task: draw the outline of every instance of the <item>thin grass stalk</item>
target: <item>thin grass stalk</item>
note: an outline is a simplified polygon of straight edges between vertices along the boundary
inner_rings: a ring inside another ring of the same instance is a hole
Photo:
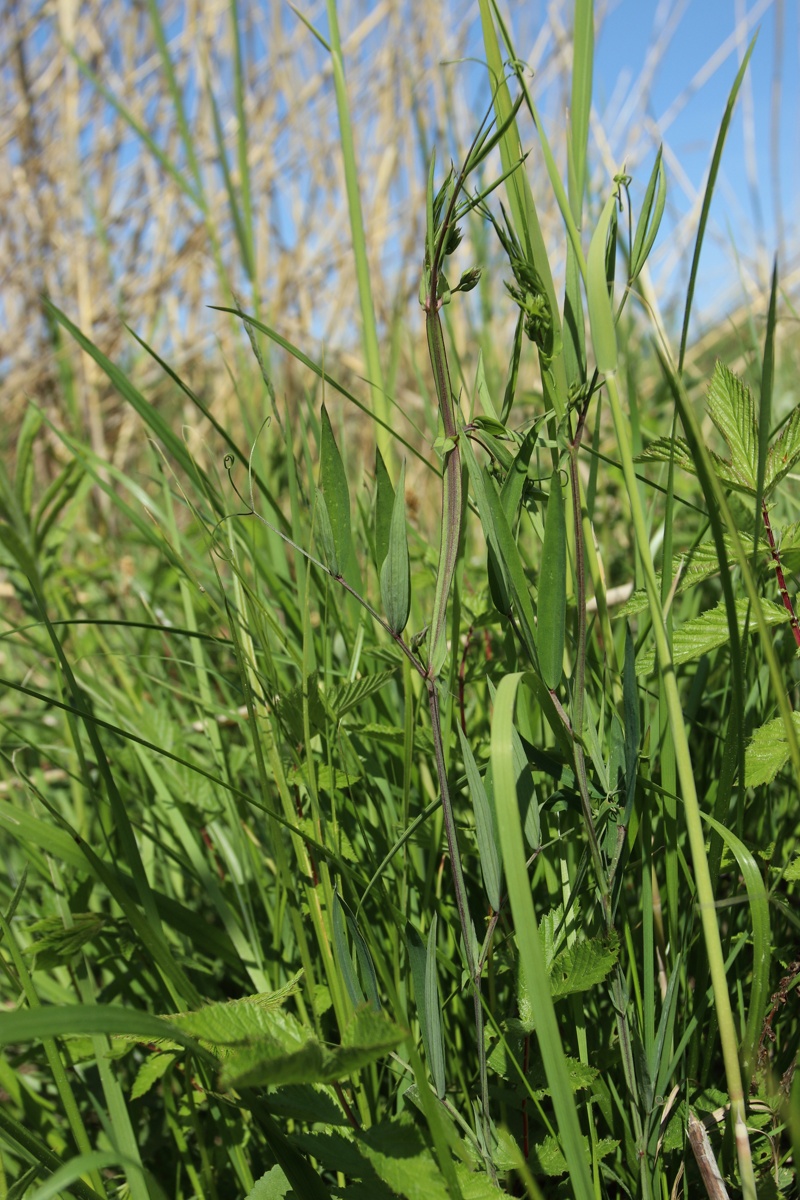
[[[675,673],[667,637],[658,584],[652,559],[625,419],[623,415],[615,370],[605,375],[620,460],[628,493],[637,551],[642,566],[660,672],[675,750],[676,766],[682,794],[693,865],[701,920],[709,965],[736,1141],[737,1155],[745,1200],[756,1200],[755,1179],[745,1117],[745,1100],[738,1054],[736,1031],[726,977],[724,958],[706,850],[699,803]]]

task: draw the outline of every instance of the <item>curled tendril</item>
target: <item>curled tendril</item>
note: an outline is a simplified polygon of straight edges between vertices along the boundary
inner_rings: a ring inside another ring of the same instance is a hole
[[[229,476],[231,471],[234,464],[234,456],[231,454],[225,454],[223,461],[223,465],[226,472]]]

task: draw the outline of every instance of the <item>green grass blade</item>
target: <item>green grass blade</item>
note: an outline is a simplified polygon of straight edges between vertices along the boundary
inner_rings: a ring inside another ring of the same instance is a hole
[[[757,33],[751,41],[743,58],[729,95],[715,145],[708,178],[706,185],[690,271],[682,326],[678,364],[678,373],[682,373],[688,341],[688,333],[692,304],[697,280],[700,257],[712,199],[716,183],[725,143],[737,97],[756,42]]]
[[[531,998],[536,1022],[536,1033],[556,1116],[558,1131],[576,1200],[595,1200],[585,1143],[581,1130],[550,990],[550,982],[539,937],[525,857],[523,834],[517,802],[512,740],[513,718],[517,692],[525,676],[519,673],[505,676],[498,686],[492,723],[491,758],[501,847],[508,894],[526,989]]]
[[[594,23],[593,0],[576,0],[574,16],[573,49],[573,65],[571,91],[570,126],[568,141],[568,160],[571,208],[576,222],[580,223],[586,180],[587,155],[593,81]]]
[[[559,470],[551,476],[550,491],[546,510],[544,539],[539,577],[539,588],[537,609],[539,662],[544,682],[551,691],[558,688],[562,677],[566,627],[566,598],[567,542],[564,501]]]
[[[709,815],[704,814],[704,819],[716,832],[734,856],[745,884],[752,922],[753,942],[753,972],[746,1028],[742,1038],[741,1058],[746,1087],[749,1086],[756,1067],[756,1058],[770,991],[770,969],[773,949],[771,939],[768,897],[759,865],[751,852],[733,832]]]

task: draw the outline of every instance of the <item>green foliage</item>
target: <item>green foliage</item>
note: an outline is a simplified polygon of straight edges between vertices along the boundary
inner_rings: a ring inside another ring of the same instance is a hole
[[[0,469],[0,556],[10,587],[4,630],[0,818],[8,861],[0,898],[3,980],[0,1191],[146,1200],[204,1197],[488,1200],[499,1194],[659,1197],[698,1186],[685,1147],[688,1113],[730,1112],[736,1138],[710,1137],[722,1177],[750,1198],[757,1187],[795,1191],[798,1124],[795,892],[798,878],[797,715],[784,712],[797,689],[791,574],[800,566],[800,524],[787,481],[800,461],[800,407],[791,408],[770,438],[771,414],[784,404],[775,276],[759,395],[719,362],[707,390],[707,413],[728,450],[710,454],[698,434],[689,382],[664,356],[665,390],[649,352],[653,332],[630,287],[646,267],[664,215],[668,172],[658,153],[635,221],[625,175],[602,196],[588,195],[594,24],[591,3],[577,2],[566,183],[495,5],[479,3],[492,109],[459,168],[428,172],[421,290],[430,362],[428,440],[403,440],[389,422],[388,364],[372,309],[342,53],[331,3],[329,45],[346,174],[368,377],[351,388],[253,315],[245,320],[275,417],[252,445],[219,422],[161,358],[151,357],[196,409],[207,438],[202,456],[181,438],[181,414],[157,404],[61,312],[48,311],[110,382],[142,429],[135,471],[102,459],[78,433],[51,429],[32,405],[20,431],[15,469]],[[524,103],[533,119],[567,248],[565,298],[559,302],[520,144],[517,114]],[[482,304],[493,282],[503,312],[517,317],[506,346],[479,336],[474,393],[462,398],[461,326],[440,313],[479,285]],[[254,227],[245,142],[228,158],[217,93],[204,86],[242,270],[255,281]],[[278,401],[255,332],[305,370],[303,396]],[[181,119],[182,166],[161,162],[204,213],[203,172]],[[480,230],[496,238],[508,269],[449,271],[459,248],[480,254]],[[148,7],[177,111],[183,105],[156,5]],[[381,447],[364,487],[363,416],[371,412]],[[644,585],[610,615],[605,579]],[[39,449],[51,437],[60,457],[44,480]],[[363,421],[353,442],[336,393]],[[671,391],[686,437],[663,422]],[[714,179],[741,72],[722,121]],[[498,148],[502,178],[483,178]]]

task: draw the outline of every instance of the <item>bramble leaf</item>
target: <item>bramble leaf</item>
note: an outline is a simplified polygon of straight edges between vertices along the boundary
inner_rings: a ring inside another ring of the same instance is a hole
[[[747,787],[755,787],[772,782],[789,760],[790,754],[783,718],[779,717],[770,721],[756,730],[745,752],[745,783]],[[794,711],[792,718],[800,738],[800,713]]]
[[[726,644],[730,636],[725,604],[722,600],[716,607],[687,622],[675,631],[673,642],[673,664],[677,666],[700,657]],[[787,622],[790,618],[785,609],[762,599],[762,612],[767,625],[772,626]],[[650,650],[637,661],[636,671],[637,675],[649,674],[654,669],[654,650]],[[749,611],[748,601],[743,598],[736,602],[737,620],[740,636],[744,635],[745,624]],[[751,633],[757,629],[751,613],[749,628]]]
[[[725,439],[731,451],[731,460],[729,466],[731,485],[755,494],[757,487],[758,453],[758,433],[754,401],[749,388],[721,362],[717,361],[708,392],[707,407],[712,420]]]

